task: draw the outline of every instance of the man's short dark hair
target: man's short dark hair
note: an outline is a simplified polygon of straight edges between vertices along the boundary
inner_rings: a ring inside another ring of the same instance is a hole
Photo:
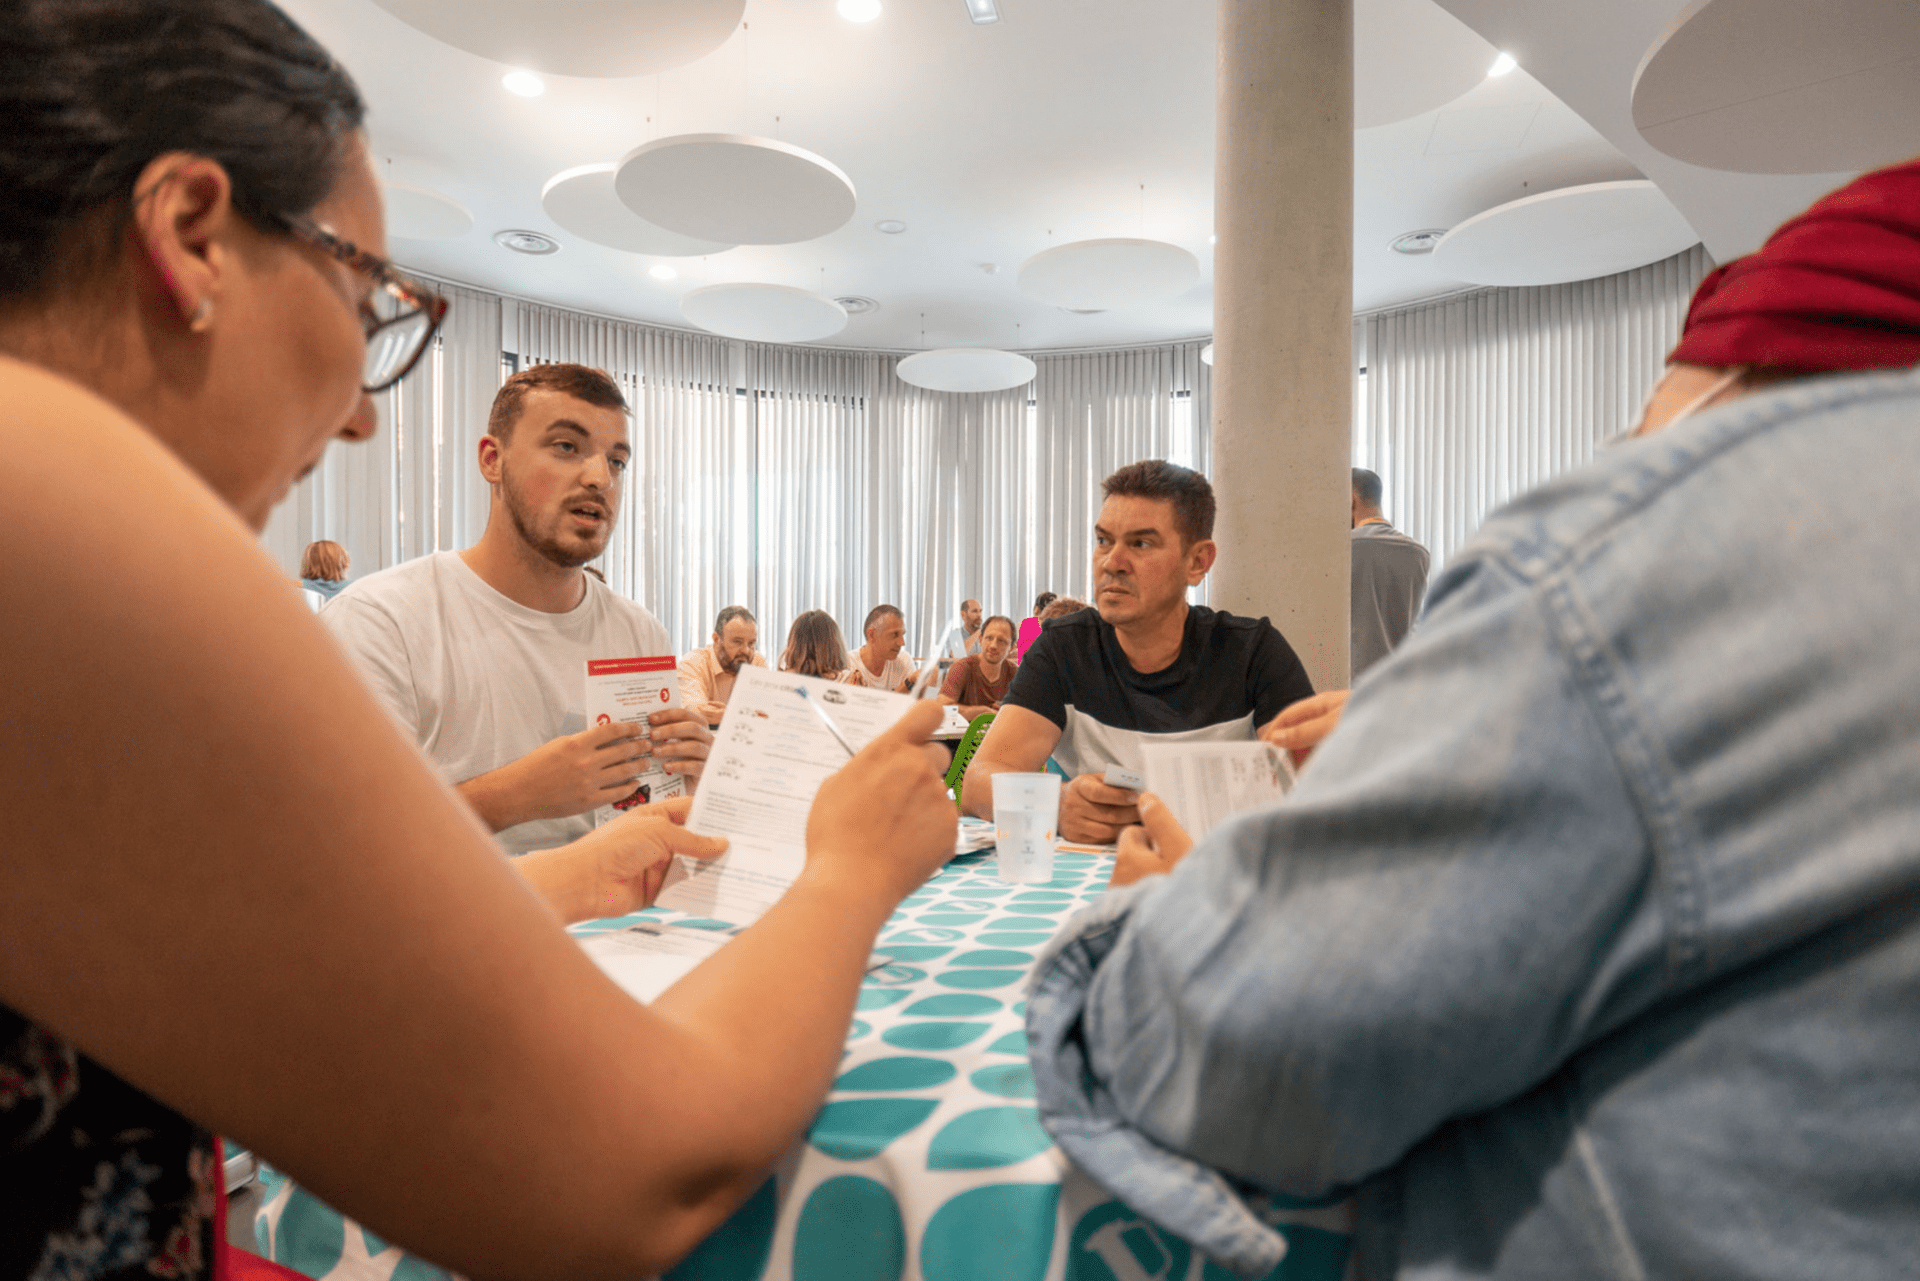
[[[1383,482],[1378,474],[1370,470],[1362,468],[1352,468],[1352,491],[1367,507],[1380,508],[1383,496]]]
[[[615,380],[604,371],[588,366],[569,363],[549,363],[532,366],[509,377],[496,395],[489,414],[487,434],[502,443],[506,442],[523,411],[526,397],[535,390],[552,390],[594,406],[631,412]]]
[[[863,636],[870,632],[881,620],[889,616],[904,619],[902,612],[898,607],[888,604],[882,604],[874,607],[866,617],[862,629]]]
[[[736,620],[743,620],[757,628],[757,621],[747,607],[739,605],[728,605],[718,613],[714,626],[714,635],[718,636],[722,634],[727,624]]]
[[[1123,467],[1106,478],[1102,486],[1104,497],[1138,497],[1167,502],[1172,506],[1175,526],[1185,547],[1212,537],[1217,504],[1210,483],[1199,472],[1162,460],[1146,460]]]

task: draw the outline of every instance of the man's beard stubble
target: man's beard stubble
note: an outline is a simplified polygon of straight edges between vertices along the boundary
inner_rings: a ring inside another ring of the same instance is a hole
[[[510,470],[503,467],[501,478],[502,497],[508,515],[521,539],[540,556],[561,567],[575,569],[600,556],[610,536],[613,525],[611,504],[603,499],[601,505],[608,508],[610,517],[600,538],[587,545],[587,550],[577,552],[562,544],[558,539],[536,532],[531,523],[532,513],[522,499],[513,481]]]

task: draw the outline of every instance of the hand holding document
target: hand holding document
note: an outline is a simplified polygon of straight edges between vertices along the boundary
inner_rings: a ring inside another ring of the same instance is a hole
[[[1148,743],[1142,747],[1145,787],[1163,802],[1191,838],[1197,841],[1219,823],[1236,813],[1273,804],[1281,800],[1294,784],[1294,771],[1282,750],[1262,741],[1224,742]]]
[[[650,714],[661,709],[681,706],[677,678],[677,661],[672,655],[590,660],[586,661],[585,712],[590,727],[614,723],[646,722]],[[686,794],[685,779],[661,769],[657,757],[647,756],[635,782],[635,790],[621,800],[596,812],[596,822],[605,822],[617,811]]]
[[[686,825],[691,830],[730,839],[727,855],[707,863],[678,858],[658,901],[663,906],[743,925],[758,919],[796,879],[805,863],[807,819],[817,790],[849,757],[898,720],[913,703],[906,695],[745,666],[738,677]]]

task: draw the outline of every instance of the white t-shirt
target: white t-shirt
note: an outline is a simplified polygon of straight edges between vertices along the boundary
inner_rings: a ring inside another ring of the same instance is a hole
[[[911,681],[915,676],[919,666],[904,651],[885,664],[879,676],[875,676],[867,668],[857,648],[850,653],[851,668],[839,678],[844,683],[855,684],[892,691],[899,689],[902,684]]]
[[[671,654],[669,637],[657,619],[589,575],[582,604],[566,614],[550,614],[522,606],[488,586],[456,553],[442,551],[402,564],[354,582],[325,607],[320,615],[389,710],[430,756],[445,782],[460,783],[511,762],[556,737],[585,730],[585,666],[586,660]],[[574,840],[594,827],[592,811],[572,817],[529,821],[504,830],[496,837],[511,854],[549,848]]]

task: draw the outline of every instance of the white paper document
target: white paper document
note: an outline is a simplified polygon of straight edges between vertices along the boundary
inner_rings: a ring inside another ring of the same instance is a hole
[[[681,706],[677,676],[677,661],[673,655],[587,660],[584,709],[590,728],[612,723],[644,722],[652,711]],[[684,778],[661,771],[649,756],[632,792],[621,800],[596,811],[596,822],[607,822],[617,811],[686,794]]]
[[[847,762],[848,753],[798,691],[804,687],[857,750],[898,720],[912,704],[904,695],[744,665],[738,676],[687,819],[689,830],[729,839],[727,854],[710,862],[678,858],[657,901],[662,906],[742,926],[760,918],[793,882],[804,865],[806,821],[815,795],[823,781]]]
[[[1235,742],[1147,743],[1142,746],[1146,789],[1166,803],[1183,828],[1196,842],[1220,822],[1240,812],[1279,802],[1293,785],[1294,772],[1284,752],[1261,741]]]
[[[620,988],[644,1003],[651,1002],[727,942],[730,936],[721,932],[642,924],[583,938],[580,946]]]

